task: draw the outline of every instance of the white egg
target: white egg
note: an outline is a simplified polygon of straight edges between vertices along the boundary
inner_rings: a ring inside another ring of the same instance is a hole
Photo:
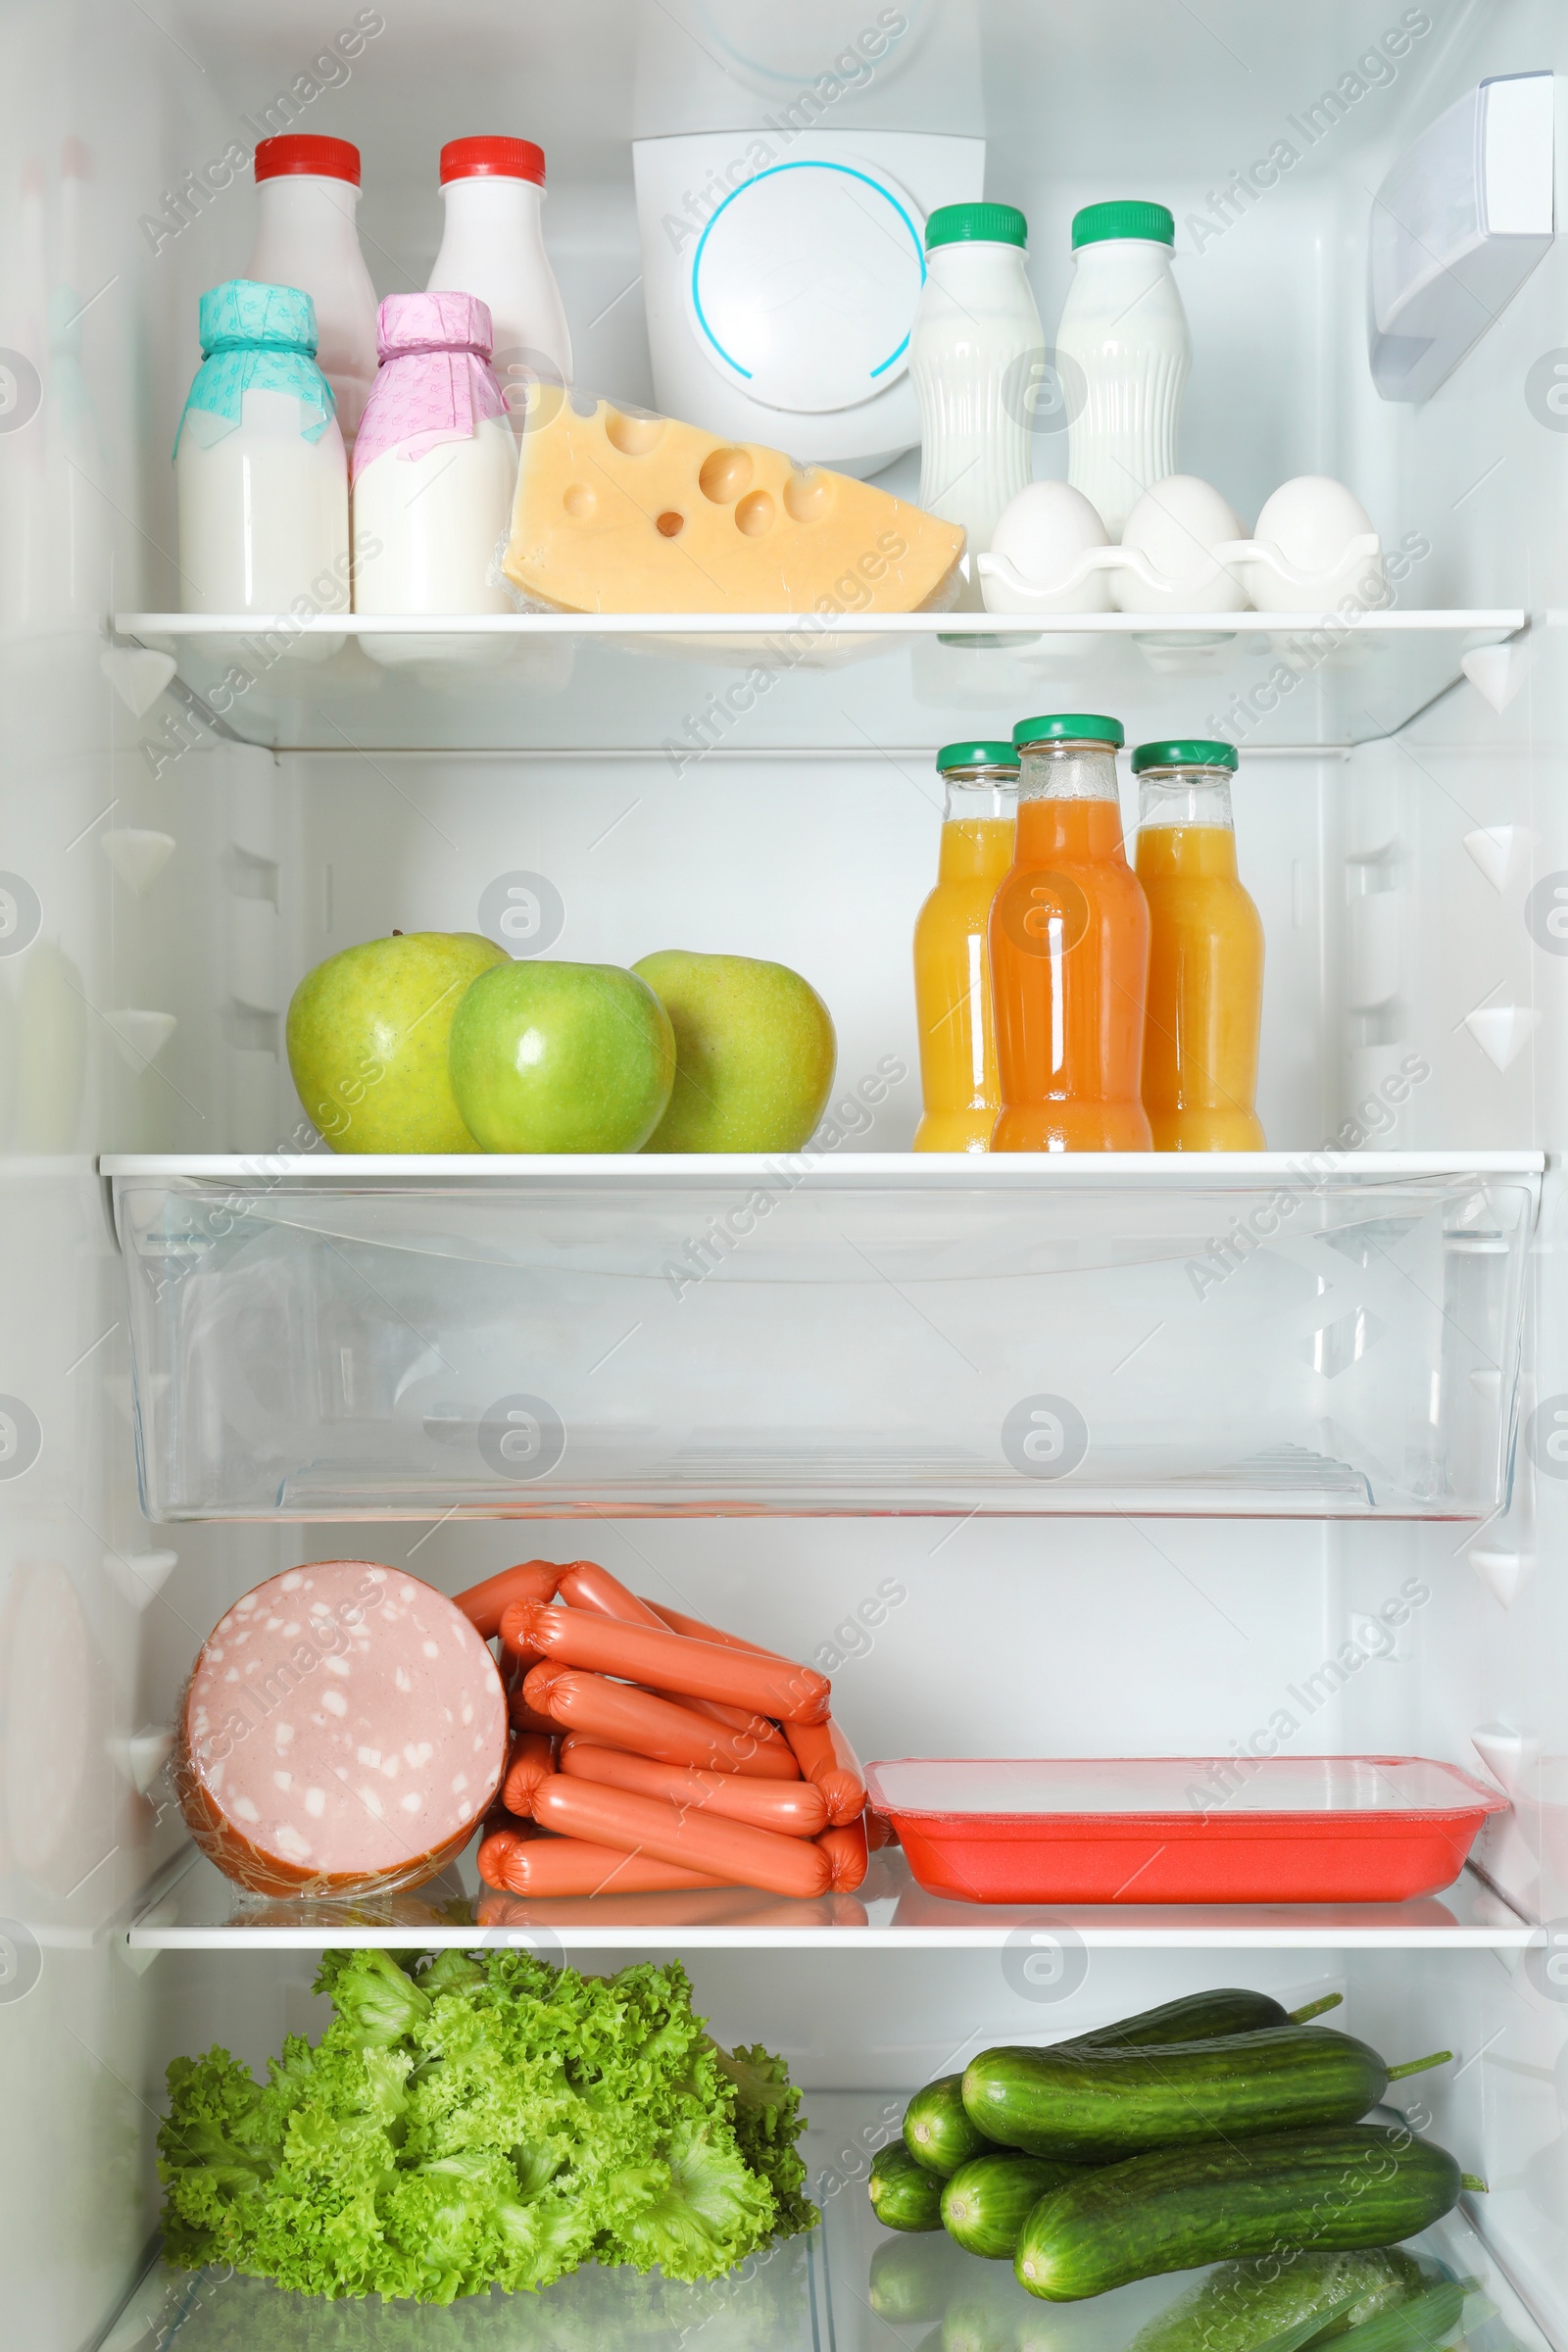
[[[1356,537],[1373,534],[1375,527],[1363,506],[1345,485],[1330,477],[1300,476],[1288,481],[1271,495],[1258,517],[1254,537],[1259,544],[1277,547],[1286,564],[1298,573],[1315,577],[1333,573],[1344,560],[1350,542]]]
[[[1176,474],[1163,478],[1143,495],[1128,517],[1120,543],[1143,554],[1152,570],[1172,583],[1208,576],[1213,569],[1211,552],[1218,545],[1244,539],[1244,525],[1218,491],[1200,478]]]
[[[1028,485],[1007,503],[995,528],[990,553],[1006,559],[1030,583],[1043,587],[1056,587],[1068,578],[1085,552],[1110,544],[1099,513],[1085,495],[1061,481],[1041,480]]]

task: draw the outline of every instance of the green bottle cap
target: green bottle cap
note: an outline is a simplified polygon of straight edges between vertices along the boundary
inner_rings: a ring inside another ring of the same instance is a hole
[[[1073,250],[1090,243],[1117,239],[1135,239],[1174,246],[1174,217],[1164,205],[1142,200],[1122,200],[1092,205],[1079,211],[1072,220],[1071,241]]]
[[[952,743],[941,748],[937,754],[936,764],[939,773],[945,773],[952,769],[969,767],[1004,767],[1015,775],[1018,767],[1017,758],[1010,741],[988,741]]]
[[[1179,739],[1147,743],[1135,748],[1130,764],[1135,775],[1152,768],[1192,767],[1221,767],[1234,772],[1238,765],[1238,752],[1234,745],[1215,739]]]
[[[999,203],[969,202],[940,207],[928,217],[925,232],[926,250],[956,242],[989,242],[1009,244],[1021,248],[1027,245],[1027,223],[1025,215],[1015,207]]]
[[[1096,714],[1068,713],[1038,716],[1018,722],[1013,728],[1012,741],[1015,747],[1050,741],[1088,741],[1119,748],[1125,743],[1125,732],[1120,722],[1111,717]]]

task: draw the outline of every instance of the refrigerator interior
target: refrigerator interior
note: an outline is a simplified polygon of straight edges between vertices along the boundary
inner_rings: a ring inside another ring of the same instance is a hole
[[[635,1589],[823,1666],[860,1755],[1203,1755],[1254,1752],[1423,1754],[1494,1775],[1509,1797],[1460,1887],[1397,1920],[1142,1912],[1049,1923],[1068,1965],[1042,2003],[1027,1924],[921,1922],[895,1871],[857,1931],[522,1929],[584,1966],[680,1952],[721,2038],[767,2041],[824,2105],[812,2168],[827,2186],[834,2280],[795,2273],[747,2323],[763,2341],[887,2342],[860,2278],[873,2237],[855,2181],[902,2094],[990,2040],[1069,2032],[1205,1984],[1347,1994],[1347,2025],[1386,2048],[1451,2047],[1456,2065],[1420,2083],[1437,2133],[1490,2188],[1464,2205],[1464,2250],[1514,2342],[1568,2344],[1568,1989],[1550,1939],[1568,1917],[1568,1710],[1559,1415],[1568,1411],[1559,1153],[1568,1135],[1568,967],[1550,916],[1564,873],[1563,421],[1550,403],[1568,270],[1556,246],[1435,398],[1413,410],[1378,399],[1367,368],[1363,278],[1372,193],[1409,138],[1483,77],[1568,65],[1551,0],[1433,0],[1421,9],[1142,0],[904,0],[892,65],[833,103],[844,125],[986,135],[986,191],[1026,209],[1041,318],[1059,315],[1076,206],[1143,189],[1171,203],[1195,353],[1180,458],[1250,519],[1278,482],[1309,470],[1346,478],[1410,564],[1400,609],[1524,610],[1530,632],[1461,676],[1454,650],[1336,647],[1270,709],[1102,646],[1031,673],[1012,655],[923,647],[790,677],[787,720],[740,715],[695,756],[684,724],[723,682],[705,657],[541,646],[529,689],[550,729],[475,740],[461,686],[400,688],[379,734],[331,700],[286,751],[220,726],[110,614],[178,611],[171,438],[194,363],[197,294],[243,268],[252,229],[248,174],[179,210],[173,195],[293,87],[304,127],[357,140],[366,158],[361,238],[379,293],[422,284],[439,237],[439,143],[495,124],[537,136],[549,155],[547,230],[585,386],[651,406],[628,140],[758,122],[820,72],[872,10],[649,0],[385,0],[380,8],[17,0],[6,10],[0,353],[17,390],[0,431],[1,869],[14,916],[0,945],[0,1405],[12,1434],[0,1469],[0,2101],[8,2118],[0,2274],[19,2341],[52,2352],[97,2343],[144,2268],[156,2224],[153,2141],[168,2057],[220,2040],[258,2067],[286,2031],[317,2030],[310,1942],[232,1925],[189,1855],[156,1749],[200,1641],[238,1593],[292,1562],[363,1550],[454,1592],[524,1554],[597,1557]],[[1434,1522],[1139,1516],[641,1517],[552,1523],[152,1524],[138,1502],[124,1268],[108,1217],[98,1154],[270,1154],[306,1142],[280,1043],[290,990],[322,956],[390,928],[473,928],[487,888],[523,871],[560,894],[560,956],[623,963],[671,943],[778,958],[808,974],[837,1021],[844,1151],[903,1152],[919,1111],[907,935],[933,869],[939,720],[995,696],[993,725],[1080,699],[1123,714],[1130,742],[1204,715],[1241,742],[1238,840],[1268,941],[1259,1114],[1282,1153],[1544,1152],[1550,1156],[1524,1276],[1523,1359],[1471,1378],[1512,1459],[1505,1508]],[[1287,174],[1244,206],[1225,183],[1348,75],[1359,85]],[[159,2280],[124,2307],[116,2352],[226,2324],[220,2304],[171,2307]],[[1357,76],[1368,43],[1402,26],[1398,58]],[[1063,472],[1061,437],[1039,436],[1037,471]],[[274,2312],[254,2339],[306,2342]]]

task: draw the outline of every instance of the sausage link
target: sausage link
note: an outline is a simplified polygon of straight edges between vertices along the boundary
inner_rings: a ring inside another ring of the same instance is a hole
[[[654,1606],[633,1593],[607,1570],[595,1562],[581,1561],[572,1563],[563,1574],[559,1589],[567,1605],[605,1617],[659,1628],[662,1622]]]
[[[556,1772],[556,1740],[548,1736],[532,1733],[524,1733],[514,1738],[502,1789],[502,1801],[512,1814],[522,1819],[531,1819],[533,1793],[540,1783]]]
[[[721,1882],[688,1868],[660,1861],[644,1853],[617,1851],[602,1843],[537,1835],[528,1839],[502,1832],[479,1848],[479,1875],[487,1884],[514,1894],[544,1896],[636,1893],[710,1888]]]
[[[603,1739],[609,1744],[667,1762],[774,1780],[796,1779],[798,1771],[792,1753],[784,1747],[781,1761],[770,1748],[757,1744],[653,1693],[591,1673],[569,1669],[546,1660],[529,1671],[522,1689],[527,1706],[553,1719],[553,1728],[578,1730]]]
[[[829,1891],[834,1864],[832,1855],[814,1841],[780,1837],[771,1832],[681,1808],[669,1802],[559,1776],[543,1784],[533,1800],[535,1821],[560,1834],[652,1855],[662,1861],[705,1871],[714,1879],[755,1885],[779,1894],[809,1899]]]
[[[808,1782],[781,1783],[672,1765],[575,1740],[564,1743],[558,1770],[568,1777],[654,1797],[789,1837],[815,1838],[829,1825],[823,1792]]]
[[[554,1596],[564,1570],[560,1564],[536,1560],[513,1566],[458,1594],[454,1603],[466,1615],[484,1639],[493,1639],[499,1631],[502,1613],[511,1602],[523,1599],[547,1601]]]
[[[709,1642],[751,1654],[781,1661],[782,1654],[728,1632],[659,1603],[650,1602],[646,1604],[668,1629],[693,1639]]]
[[[741,1706],[761,1715],[807,1723],[819,1722],[826,1713],[831,1685],[809,1667],[754,1656],[720,1644],[705,1642],[666,1630],[604,1618],[588,1612],[525,1600],[508,1606],[501,1621],[503,1644],[571,1665],[707,1700]]]
[[[864,1882],[868,1861],[867,1838],[863,1816],[853,1824],[828,1830],[815,1842],[828,1859],[831,1874],[829,1883],[833,1892],[852,1893]]]
[[[866,1802],[863,1774],[855,1750],[830,1715],[814,1725],[785,1724],[782,1730],[804,1776],[821,1788],[828,1804],[830,1822],[835,1826],[847,1825],[862,1812]]]

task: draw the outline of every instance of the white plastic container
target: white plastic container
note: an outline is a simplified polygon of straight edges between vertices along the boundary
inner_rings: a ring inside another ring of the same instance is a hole
[[[316,312],[318,365],[337,397],[339,426],[346,444],[352,443],[376,373],[376,295],[359,245],[356,220],[361,175],[360,152],[354,144],[337,138],[296,133],[261,140],[255,154],[258,218],[256,238],[245,276],[252,281],[301,289],[311,296]]]
[[[1044,357],[1043,329],[1023,266],[1028,227],[1022,211],[1002,204],[974,203],[942,207],[926,224],[927,274],[911,329],[909,366],[920,411],[922,456],[919,504],[942,518],[961,524],[967,533],[968,584],[963,603],[975,610],[982,606],[976,558],[989,549],[1002,512],[1029,481],[1032,468],[1028,398],[1032,365]]]
[[[179,563],[183,610],[198,612],[291,613],[297,618],[349,610],[351,569],[347,464],[330,389],[315,362],[316,328],[311,298],[299,290],[234,279],[203,294],[199,313],[203,363],[192,384],[175,441]],[[301,638],[298,653],[322,658],[336,641]]]
[[[1175,221],[1165,207],[1138,200],[1092,205],[1075,215],[1072,231],[1076,270],[1058,328],[1056,354],[1068,405],[1069,483],[1090,499],[1114,540],[1144,492],[1175,470],[1180,400],[1192,358],[1187,318],[1171,269]]]
[[[571,342],[560,291],[545,249],[542,226],[545,174],[545,154],[533,141],[484,135],[448,142],[441,150],[440,178],[446,218],[442,242],[428,281],[429,291],[464,291],[486,303],[493,322],[493,368],[511,407],[516,407],[531,381],[541,377],[569,385],[572,379]]]
[[[499,386],[490,368],[491,325],[486,306],[474,296],[449,292],[390,295],[378,314],[377,344],[382,364],[355,450],[352,498],[356,611],[366,614],[508,612],[514,608],[504,587],[488,582],[497,549],[508,529],[516,472],[515,441]],[[432,658],[432,642],[416,635],[364,637],[363,650],[385,667]]]

